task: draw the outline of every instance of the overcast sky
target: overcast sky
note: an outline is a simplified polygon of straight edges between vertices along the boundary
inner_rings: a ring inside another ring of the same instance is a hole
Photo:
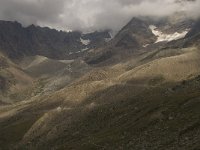
[[[182,10],[186,11],[189,16],[196,17],[200,15],[200,0],[196,0],[195,2],[190,2],[178,3],[174,1],[181,1],[179,0],[0,0],[0,20],[15,20],[21,22],[25,26],[32,24],[43,26],[47,26],[59,29],[69,30],[80,30],[84,31],[109,29],[118,30],[123,26],[134,16],[153,16],[158,17],[170,15],[178,10],[180,11]]]

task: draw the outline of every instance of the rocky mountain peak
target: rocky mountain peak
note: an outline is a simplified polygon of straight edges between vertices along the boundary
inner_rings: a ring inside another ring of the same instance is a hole
[[[122,28],[116,36],[117,41],[116,44],[117,47],[123,46],[131,48],[131,47],[134,48],[134,47],[137,48],[142,47],[144,45],[149,44],[155,42],[156,38],[154,34],[153,34],[149,28],[149,24],[144,21],[137,18],[133,18],[127,25]]]

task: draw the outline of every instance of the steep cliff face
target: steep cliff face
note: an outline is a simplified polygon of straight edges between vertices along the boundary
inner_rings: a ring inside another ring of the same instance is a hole
[[[143,45],[152,44],[156,39],[155,35],[153,34],[149,28],[149,24],[142,20],[135,18],[134,18],[123,28],[122,29],[116,36],[116,46],[119,47],[133,48],[137,49],[142,47]]]
[[[20,58],[27,55],[29,56],[36,55],[42,55],[50,58],[59,59],[64,59],[69,58],[71,54],[78,53],[82,52],[83,50],[87,50],[91,48],[95,48],[105,43],[107,38],[110,38],[108,31],[100,32],[96,32],[88,34],[83,34],[77,31],[71,32],[67,32],[59,31],[45,27],[45,28],[40,27],[32,25],[28,27],[22,27],[22,25],[16,22],[0,21],[0,49],[2,49],[4,54],[13,59]],[[82,41],[89,40],[87,44]],[[76,55],[73,56],[76,57]]]
[[[185,36],[187,37],[190,37],[200,34],[200,20],[198,20],[193,26],[189,33]]]
[[[15,22],[0,21],[0,45],[1,51],[2,51],[9,56],[9,57],[14,58],[21,56],[24,54],[29,54],[33,53],[31,46],[32,45],[30,41],[27,39],[29,39],[28,35],[25,30],[19,23]]]

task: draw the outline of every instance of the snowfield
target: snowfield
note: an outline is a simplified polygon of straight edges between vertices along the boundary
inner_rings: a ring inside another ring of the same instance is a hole
[[[155,43],[167,41],[167,42],[180,39],[185,37],[186,35],[189,31],[189,29],[186,30],[181,33],[176,32],[172,34],[166,34],[161,31],[158,30],[156,26],[152,25],[149,26],[149,27],[154,35],[157,36],[157,41]]]

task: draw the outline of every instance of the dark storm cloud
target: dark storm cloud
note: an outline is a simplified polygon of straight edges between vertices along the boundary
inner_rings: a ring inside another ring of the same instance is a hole
[[[60,29],[85,30],[83,31],[92,30],[99,30],[107,28],[110,28],[114,30],[118,30],[130,20],[134,16],[147,16],[160,17],[169,15],[177,11],[186,11],[189,17],[199,17],[200,0],[193,2],[187,2],[184,0],[0,0],[0,19],[5,20],[16,20],[26,25],[35,24],[44,26],[48,26]],[[177,1],[181,1],[181,3],[177,3]]]

